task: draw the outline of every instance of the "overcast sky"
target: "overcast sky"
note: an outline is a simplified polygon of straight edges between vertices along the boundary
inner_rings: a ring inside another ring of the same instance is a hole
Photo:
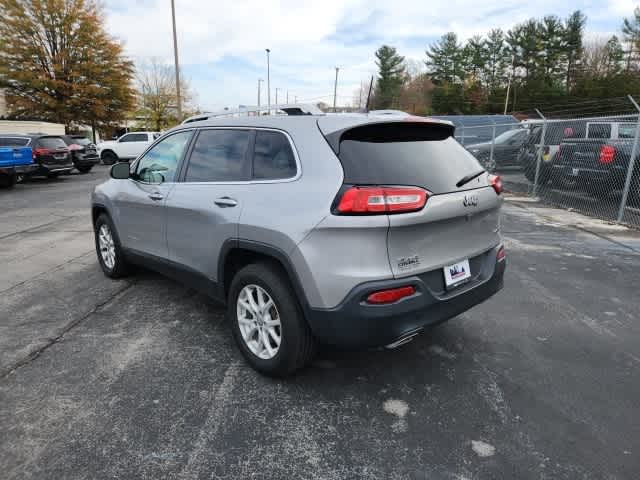
[[[555,0],[435,0],[289,0],[277,2],[266,0],[175,0],[181,70],[190,81],[197,95],[197,105],[206,110],[256,103],[258,78],[266,78],[265,48],[271,48],[271,81],[272,103],[275,103],[275,87],[279,88],[279,101],[289,90],[289,100],[332,102],[335,66],[339,66],[338,104],[350,103],[360,82],[366,83],[375,71],[374,52],[382,43],[394,46],[406,57],[421,61],[425,58],[424,49],[446,32],[454,31],[463,39],[499,27],[505,30],[530,17],[554,14],[563,18],[579,8],[588,16],[587,30],[589,37],[606,36],[619,32],[623,17],[631,15],[639,0],[601,0],[566,2]],[[106,0],[107,25],[110,33],[123,40],[128,54],[136,61],[156,55],[169,63],[173,61],[170,0]],[[266,103],[266,80],[261,97]]]

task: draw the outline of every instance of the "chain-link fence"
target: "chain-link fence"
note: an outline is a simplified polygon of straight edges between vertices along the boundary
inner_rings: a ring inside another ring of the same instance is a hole
[[[528,194],[552,205],[575,210],[591,216],[640,228],[640,107],[631,96],[625,104],[618,105],[618,111],[604,115],[548,114],[538,111],[538,118],[527,120],[515,125],[509,124],[457,128],[456,137],[489,171],[500,173],[508,188]]]

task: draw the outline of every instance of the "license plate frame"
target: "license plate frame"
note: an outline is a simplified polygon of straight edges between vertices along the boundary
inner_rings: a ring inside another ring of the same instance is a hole
[[[468,258],[442,268],[445,282],[445,286],[448,290],[454,288],[469,281],[471,277],[471,272],[469,260]]]

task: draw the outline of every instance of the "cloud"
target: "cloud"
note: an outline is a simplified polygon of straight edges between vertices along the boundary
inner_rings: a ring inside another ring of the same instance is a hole
[[[426,47],[447,31],[455,31],[462,40],[498,27],[506,30],[525,19],[551,13],[566,18],[574,9],[582,9],[591,20],[587,27],[591,35],[617,31],[622,19],[633,11],[634,0],[607,0],[607,4],[587,0],[581,4],[564,5],[554,0],[538,0],[534,3],[517,0],[448,0],[444,2],[426,2],[422,0],[337,0],[307,1],[291,0],[275,1],[255,0],[214,2],[202,0],[175,0],[181,68],[196,90],[201,107],[211,109],[240,104],[255,104],[258,77],[266,78],[265,48],[271,48],[272,102],[275,87],[290,91],[290,101],[296,94],[299,100],[321,99],[331,103],[335,66],[340,67],[338,96],[340,104],[349,102],[359,84],[367,81],[376,70],[373,53],[383,43],[395,46],[403,56],[421,61]],[[128,54],[136,61],[155,55],[171,63],[173,53],[170,2],[163,0],[106,0],[107,26],[112,34],[124,40]],[[264,83],[262,99],[267,98]]]

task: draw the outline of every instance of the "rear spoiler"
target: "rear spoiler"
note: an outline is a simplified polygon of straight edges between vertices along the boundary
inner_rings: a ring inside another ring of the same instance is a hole
[[[373,122],[353,126],[332,132],[324,137],[337,155],[340,149],[340,142],[344,140],[351,140],[375,143],[402,142],[431,141],[441,141],[453,136],[455,132],[455,126],[450,123],[420,120],[416,121],[414,117],[409,117],[405,120],[397,121]]]

